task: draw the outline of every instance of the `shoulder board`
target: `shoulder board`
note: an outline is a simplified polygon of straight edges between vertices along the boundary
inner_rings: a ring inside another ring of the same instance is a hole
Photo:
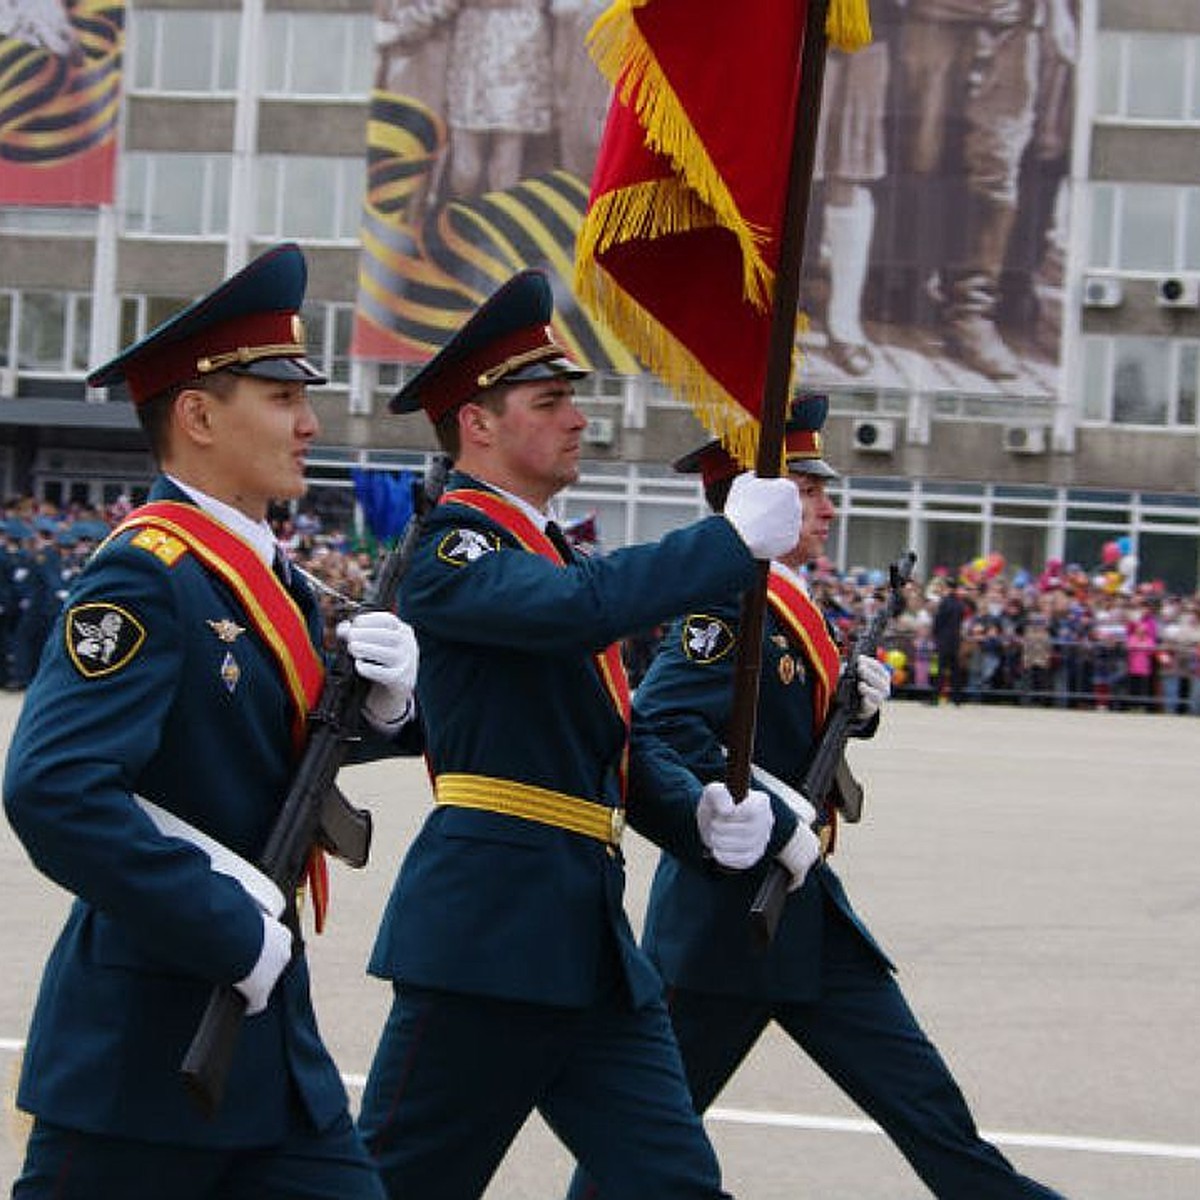
[[[153,555],[170,567],[174,567],[181,558],[189,552],[185,542],[171,534],[153,527],[145,527],[136,531],[130,541],[130,545]]]

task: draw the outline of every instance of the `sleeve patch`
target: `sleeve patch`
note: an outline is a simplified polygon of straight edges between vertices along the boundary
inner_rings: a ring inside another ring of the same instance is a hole
[[[714,663],[729,653],[737,641],[730,625],[720,618],[704,614],[688,614],[682,625],[681,635],[683,652],[688,659],[702,665]]]
[[[92,679],[112,675],[124,668],[136,655],[145,641],[147,631],[131,613],[117,605],[97,602],[89,602],[72,607],[65,617],[65,633],[68,655],[83,678]]]
[[[187,546],[182,540],[161,530],[149,526],[138,531],[131,539],[130,544],[154,555],[169,566],[173,566],[187,551]]]
[[[438,559],[452,566],[461,567],[468,565],[484,555],[499,550],[501,545],[499,537],[495,534],[468,528],[458,528],[447,533],[438,544],[436,551]]]

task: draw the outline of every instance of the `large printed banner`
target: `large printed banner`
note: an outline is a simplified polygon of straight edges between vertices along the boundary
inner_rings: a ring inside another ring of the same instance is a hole
[[[124,23],[124,0],[0,0],[0,205],[91,206],[113,201]]]
[[[853,54],[828,51],[801,295],[801,378],[804,386],[1049,397],[1057,391],[1078,0],[1018,4],[999,0],[871,0],[872,44]],[[580,308],[571,290],[572,262],[609,103],[608,86],[589,57],[585,36],[608,5],[604,0],[513,0],[501,7],[485,0],[378,0],[377,73],[368,132],[369,175],[354,352],[366,358],[421,361],[439,348],[478,302],[508,276],[526,266],[543,267],[556,282],[560,337],[596,369],[626,372],[641,369],[628,349]],[[740,97],[729,97],[730,122],[758,146]],[[750,22],[766,0],[729,7],[730,19]]]

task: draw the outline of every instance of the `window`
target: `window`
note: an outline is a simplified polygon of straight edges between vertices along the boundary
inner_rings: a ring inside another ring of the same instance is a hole
[[[1195,429],[1197,418],[1197,390],[1200,353],[1200,343],[1166,338],[1105,337],[1084,337],[1084,381],[1082,401],[1082,420],[1089,422],[1172,427]]]
[[[1096,184],[1090,190],[1091,226],[1088,264],[1090,268],[1159,274],[1172,271],[1200,269],[1200,188],[1133,184]]]
[[[350,370],[349,350],[354,316],[354,305],[330,303],[306,303],[303,310],[308,355],[327,377],[331,384],[346,386],[349,382]]]
[[[369,93],[375,56],[370,15],[362,14],[303,12],[267,12],[265,19],[262,61],[263,92],[266,96],[364,97]]]
[[[1130,32],[1101,32],[1099,39],[1096,109],[1100,118],[1160,123],[1200,121],[1200,38]]]
[[[154,153],[128,152],[122,160],[121,213],[122,233],[129,235],[188,236],[222,236],[228,231],[231,154]]]
[[[16,315],[17,365],[22,371],[46,374],[80,374],[86,371],[91,310],[90,297],[80,293],[30,291],[20,293],[10,307],[10,312]],[[1,336],[7,340],[8,331],[6,327]]]
[[[356,241],[359,233],[362,199],[366,183],[365,160],[361,157],[260,156],[254,163],[257,191],[256,236],[267,239],[341,240]]]
[[[131,90],[137,92],[193,93],[198,94],[235,93],[237,85],[237,52],[241,19],[238,11],[141,10],[134,8],[130,10]]]

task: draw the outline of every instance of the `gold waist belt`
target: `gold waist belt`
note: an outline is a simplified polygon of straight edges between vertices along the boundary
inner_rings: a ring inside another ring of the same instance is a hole
[[[435,787],[437,804],[495,812],[553,826],[584,835],[614,846],[620,843],[625,821],[624,808],[605,805],[533,785],[502,779],[466,774],[444,774],[437,778]]]

